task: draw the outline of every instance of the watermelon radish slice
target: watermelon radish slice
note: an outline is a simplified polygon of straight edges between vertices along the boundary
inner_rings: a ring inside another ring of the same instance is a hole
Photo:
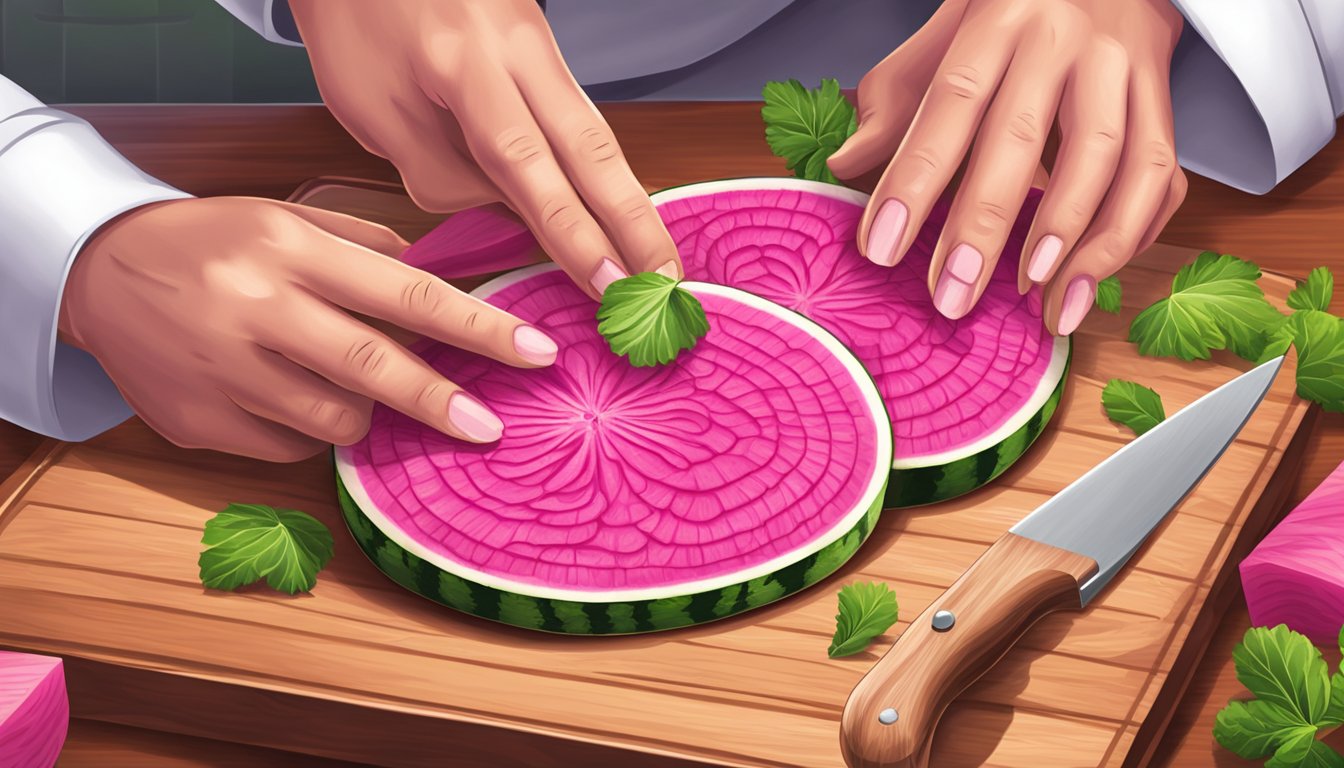
[[[878,520],[892,457],[891,427],[877,387],[858,361],[830,333],[798,314],[731,287],[686,282],[707,311],[710,333],[668,367],[636,368],[612,353],[596,329],[596,306],[554,265],[538,265],[507,274],[476,289],[475,295],[545,329],[560,344],[560,357],[550,369],[516,369],[454,348],[422,342],[413,351],[487,403],[505,422],[502,440],[484,447],[459,442],[379,405],[366,439],[335,451],[343,515],[360,546],[379,568],[404,587],[461,611],[531,629],[580,634],[615,634],[667,629],[722,618],[778,599],[823,579],[854,554]]]
[[[69,707],[62,661],[56,657],[0,651],[0,766],[7,768],[48,768],[56,763],[66,739],[69,721]]]
[[[991,481],[1015,462],[1043,430],[1061,398],[1070,351],[1069,339],[1053,337],[1043,325],[1040,289],[1021,296],[1016,287],[1018,258],[1041,193],[1033,191],[1024,206],[989,284],[974,311],[958,321],[947,320],[932,306],[927,281],[930,259],[948,213],[948,200],[940,201],[902,262],[891,268],[873,265],[856,250],[856,232],[868,195],[837,185],[790,178],[750,178],[693,184],[659,192],[652,197],[679,250],[689,279],[734,286],[800,312],[831,332],[855,354],[874,377],[888,407],[895,431],[895,458],[886,503],[891,508],[927,504],[962,495]]]

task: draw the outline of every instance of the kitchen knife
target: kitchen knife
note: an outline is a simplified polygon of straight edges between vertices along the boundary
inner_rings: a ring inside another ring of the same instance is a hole
[[[1282,356],[1256,368],[1210,392],[1121,449],[1042,505],[997,540],[959,579],[904,631],[895,644],[855,687],[846,704],[841,721],[841,745],[846,762],[853,768],[921,768],[927,765],[934,728],[949,702],[990,669],[1034,622],[1055,610],[1080,610],[1098,594],[1224,452],[1261,401],[1283,362]]]

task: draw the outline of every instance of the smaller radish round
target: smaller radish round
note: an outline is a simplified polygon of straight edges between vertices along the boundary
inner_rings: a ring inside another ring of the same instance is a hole
[[[718,619],[772,602],[821,580],[850,558],[870,533],[882,507],[892,454],[891,425],[876,387],[861,365],[832,335],[800,315],[731,287],[684,282],[705,308],[711,331],[672,365],[638,369],[610,352],[593,319],[598,306],[552,264],[518,270],[481,286],[474,294],[546,330],[562,349],[555,365],[544,369],[514,368],[443,345],[421,343],[414,351],[484,401],[504,420],[504,437],[484,447],[459,442],[379,405],[366,439],[335,451],[341,507],[354,537],[376,565],[402,586],[461,611],[531,629],[580,634],[618,634],[668,629]]]

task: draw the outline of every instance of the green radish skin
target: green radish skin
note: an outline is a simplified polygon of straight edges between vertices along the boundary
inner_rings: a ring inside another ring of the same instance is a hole
[[[576,602],[535,597],[484,586],[438,568],[407,551],[383,534],[357,506],[338,476],[336,481],[340,507],[347,526],[363,552],[382,572],[402,587],[433,601],[474,616],[527,629],[562,634],[591,635],[633,634],[680,628],[721,619],[774,602],[824,580],[854,555],[872,532],[884,505],[880,501],[873,504],[848,532],[814,554],[770,574],[721,589],[684,596],[629,602]]]

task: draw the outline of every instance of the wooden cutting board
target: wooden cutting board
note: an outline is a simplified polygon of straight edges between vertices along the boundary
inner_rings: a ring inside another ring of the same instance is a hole
[[[1172,273],[1194,253],[1159,245],[1124,270],[1124,312],[1118,317],[1094,311],[1078,334],[1070,382],[1053,424],[1020,462],[990,487],[959,500],[916,510],[887,512],[860,554],[827,582],[765,609],[704,626],[655,635],[577,639],[531,633],[464,616],[403,591],[377,572],[348,537],[337,513],[329,458],[282,466],[172,447],[136,420],[83,444],[44,443],[0,488],[0,647],[63,655],[75,716],[358,761],[399,766],[839,766],[838,718],[849,691],[904,626],[903,622],[866,653],[836,661],[825,657],[841,583],[883,579],[896,590],[905,620],[916,616],[1010,525],[1131,438],[1103,417],[1100,387],[1112,376],[1134,378],[1159,390],[1171,413],[1250,366],[1229,356],[1193,363],[1140,358],[1124,337],[1129,318],[1168,288]],[[1084,614],[1048,617],[949,710],[935,741],[934,766],[1144,766],[1207,643],[1229,591],[1235,561],[1260,537],[1288,490],[1288,476],[1315,413],[1294,396],[1291,359],[1266,400],[1218,465],[1103,595]],[[311,595],[286,597],[258,587],[227,594],[201,589],[196,564],[202,525],[214,513],[235,500],[303,508],[337,533],[337,554]],[[411,237],[433,224],[391,188],[320,181],[301,190],[307,202],[389,221]],[[1281,306],[1292,281],[1270,275],[1262,282]]]

